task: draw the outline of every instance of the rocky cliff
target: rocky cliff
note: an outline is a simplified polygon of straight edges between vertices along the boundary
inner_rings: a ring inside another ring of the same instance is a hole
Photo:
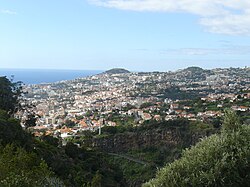
[[[194,144],[199,141],[199,139],[205,136],[209,136],[213,131],[204,130],[200,131],[194,131],[187,128],[171,128],[165,127],[167,128],[157,128],[141,130],[142,131],[120,133],[113,135],[109,135],[105,137],[97,137],[92,139],[85,142],[85,144],[94,148],[107,152],[125,152],[131,150],[135,150],[150,147],[160,147],[166,149],[170,149],[174,147],[188,147]]]
[[[174,160],[180,157],[182,150],[193,145],[203,137],[208,136],[217,131],[210,125],[203,124],[202,122],[191,122],[187,120],[174,120],[176,121],[160,122],[149,121],[147,124],[143,124],[139,127],[135,128],[128,128],[125,130],[119,127],[111,127],[103,128],[101,136],[96,136],[93,138],[89,138],[82,143],[86,146],[108,153],[109,154],[105,154],[108,162],[113,164],[118,167],[123,174],[124,179],[129,187],[139,187],[139,186],[155,176],[157,169]]]

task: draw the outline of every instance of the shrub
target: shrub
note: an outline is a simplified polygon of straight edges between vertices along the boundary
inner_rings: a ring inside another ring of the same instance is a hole
[[[250,126],[244,125],[240,125],[237,116],[232,111],[226,111],[222,133],[214,135],[204,139],[193,147],[184,151],[181,159],[169,164],[157,172],[156,178],[143,185],[145,187],[158,187],[162,186],[171,187],[176,186],[180,187],[185,186],[230,186],[234,187],[241,186],[248,186],[250,183]]]

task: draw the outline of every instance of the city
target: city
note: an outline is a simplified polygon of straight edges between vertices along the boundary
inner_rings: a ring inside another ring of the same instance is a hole
[[[33,111],[38,117],[35,127],[30,127],[36,136],[49,135],[64,138],[75,136],[86,130],[95,131],[105,126],[129,125],[138,126],[149,120],[164,121],[172,120],[180,118],[184,118],[195,121],[197,120],[206,122],[223,116],[223,111],[226,107],[239,112],[249,121],[250,91],[250,70],[248,67],[242,68],[235,68],[204,70],[197,67],[192,67],[172,72],[131,72],[121,69],[116,69],[96,75],[78,79],[47,84],[29,85],[25,86],[26,100],[36,106]],[[25,115],[20,114],[25,120]]]

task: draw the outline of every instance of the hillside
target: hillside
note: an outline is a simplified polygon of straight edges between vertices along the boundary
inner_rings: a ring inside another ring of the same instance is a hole
[[[131,72],[127,70],[122,68],[115,68],[108,70],[103,73],[106,74],[120,74],[125,73],[129,73]]]
[[[165,163],[168,163],[180,157],[182,150],[196,143],[203,137],[208,136],[214,133],[218,130],[209,125],[199,122],[191,122],[187,120],[180,119],[166,122],[160,122],[152,121],[145,123],[141,126],[136,128],[124,127],[104,127],[102,130],[103,135],[97,135],[93,134],[89,138],[81,139],[77,138],[72,141],[85,147],[87,147],[106,153],[108,163],[117,166],[122,173],[127,185],[133,187],[139,187],[143,183],[154,177],[157,168],[163,167]]]
[[[191,148],[184,150],[180,159],[176,160],[170,164],[168,164],[157,173],[156,178],[143,185],[145,187],[153,187],[160,186],[169,187],[178,186],[182,187],[189,186],[206,186],[210,187],[219,186],[249,186],[250,178],[249,172],[250,154],[250,139],[249,135],[250,131],[249,125],[241,125],[240,120],[234,112],[230,111],[226,111],[221,133],[220,134],[216,134],[204,139]]]

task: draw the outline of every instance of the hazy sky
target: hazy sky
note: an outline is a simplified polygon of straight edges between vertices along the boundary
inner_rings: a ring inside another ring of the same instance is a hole
[[[28,68],[59,69],[82,69],[103,70],[115,67],[122,67],[132,70],[152,71],[157,70],[163,71],[183,68],[189,66],[198,66],[206,68],[223,67],[241,67],[250,65],[250,0],[244,0],[35,0],[0,0],[0,68]]]

